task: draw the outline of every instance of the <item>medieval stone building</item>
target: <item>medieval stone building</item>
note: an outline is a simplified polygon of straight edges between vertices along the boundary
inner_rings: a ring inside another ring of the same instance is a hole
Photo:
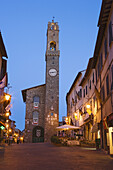
[[[25,142],[45,142],[50,140],[51,136],[55,134],[55,130],[58,125],[59,119],[59,57],[60,53],[59,48],[59,28],[58,23],[53,20],[51,21],[53,22],[48,22],[47,35],[47,47],[45,56],[46,66],[46,80],[45,84],[39,86],[33,87],[23,90],[22,91],[23,100],[26,104],[25,129]]]

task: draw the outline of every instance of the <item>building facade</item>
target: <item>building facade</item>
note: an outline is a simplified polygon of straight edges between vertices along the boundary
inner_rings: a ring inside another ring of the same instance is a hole
[[[55,134],[55,130],[58,125],[59,119],[59,57],[60,53],[59,48],[59,28],[58,23],[53,20],[51,21],[53,22],[48,22],[47,35],[47,45],[45,57],[46,65],[46,78],[45,84],[38,86],[22,90],[23,101],[26,102],[26,107],[25,126],[25,142],[43,142],[50,141],[51,136]]]
[[[76,122],[78,121],[82,131],[84,139],[85,139],[89,141],[95,141],[95,139],[100,139],[101,147],[103,149],[113,154],[113,144],[112,146],[113,140],[113,1],[109,0],[103,0],[102,3],[100,14],[98,22],[98,27],[99,27],[95,48],[94,53],[92,58],[90,58],[87,67],[85,74],[80,83],[80,84],[77,85],[80,86],[82,90],[82,96],[79,101],[74,100],[73,103],[76,104],[75,114],[77,115],[77,119]],[[66,102],[67,100],[67,116],[71,116],[72,115],[68,113],[71,113],[73,108],[72,107],[70,112],[68,106],[69,104],[70,106],[72,99],[72,98],[70,94],[75,92],[74,91],[79,87],[75,87],[75,89],[74,90],[71,86],[69,93],[67,93]]]
[[[0,141],[3,142],[3,140],[5,137],[9,137],[9,117],[11,114],[10,110],[11,106],[10,101],[11,103],[11,95],[7,93],[9,92],[4,90],[7,86],[8,82],[7,65],[7,61],[8,57],[7,54],[3,40],[1,32],[0,33]]]

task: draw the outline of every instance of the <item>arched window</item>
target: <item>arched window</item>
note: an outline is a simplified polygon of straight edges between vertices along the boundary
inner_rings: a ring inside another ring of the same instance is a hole
[[[39,96],[34,96],[33,101],[34,102],[38,102],[39,104]]]
[[[54,30],[54,24],[51,25],[51,30]]]
[[[51,51],[55,51],[56,49],[56,44],[53,40],[50,44],[50,49]]]
[[[34,96],[33,101],[35,109],[36,108],[38,108],[39,104],[39,100],[40,100],[39,96]]]
[[[39,114],[37,111],[34,111],[33,114],[33,124],[38,124],[38,120]]]

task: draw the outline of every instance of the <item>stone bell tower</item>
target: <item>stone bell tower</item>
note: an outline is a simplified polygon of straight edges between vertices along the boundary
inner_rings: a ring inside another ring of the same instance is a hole
[[[59,57],[60,53],[59,48],[59,27],[57,22],[53,22],[55,21],[53,19],[52,22],[48,22],[47,35],[47,46],[45,58],[46,62],[46,84],[45,101],[45,133],[44,135],[45,141],[49,141],[52,135],[54,135],[56,131],[55,130],[58,125],[59,119]]]

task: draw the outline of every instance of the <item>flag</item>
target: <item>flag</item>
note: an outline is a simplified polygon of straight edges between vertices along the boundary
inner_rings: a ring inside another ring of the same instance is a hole
[[[95,85],[95,93],[97,98],[102,105],[102,102],[100,94],[97,88],[96,87]]]
[[[6,88],[7,82],[7,73],[2,80],[0,82],[0,89],[4,88],[5,86]]]

